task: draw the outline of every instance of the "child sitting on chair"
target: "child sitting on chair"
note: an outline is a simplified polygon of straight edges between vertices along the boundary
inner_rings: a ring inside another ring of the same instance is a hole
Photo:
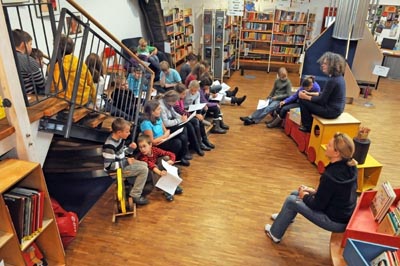
[[[127,181],[133,185],[132,189],[129,193],[135,203],[139,205],[144,205],[148,204],[148,200],[143,195],[143,191],[148,175],[148,169],[146,164],[133,158],[125,156],[125,152],[131,154],[137,148],[136,143],[132,142],[127,148],[125,145],[125,141],[131,133],[130,128],[131,124],[127,121],[121,118],[116,118],[112,124],[112,132],[103,145],[102,153],[104,160],[104,169],[108,172],[115,172],[120,167],[126,173]]]
[[[155,185],[161,176],[163,176],[167,174],[166,170],[163,168],[161,160],[164,160],[171,165],[173,165],[175,161],[175,154],[157,147],[154,147],[150,138],[148,135],[141,134],[138,138],[138,141],[137,141],[140,152],[139,159],[140,160],[147,163],[149,170],[151,170],[153,174],[153,184]],[[165,198],[169,201],[174,201],[174,196],[164,191]],[[175,190],[175,194],[182,194],[183,190],[179,185]]]

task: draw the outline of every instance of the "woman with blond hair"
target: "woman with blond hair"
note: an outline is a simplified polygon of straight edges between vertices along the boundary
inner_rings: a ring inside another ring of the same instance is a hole
[[[329,164],[326,166],[325,171],[321,176],[319,185],[317,189],[310,188],[302,185],[295,191],[288,196],[279,213],[272,214],[271,218],[275,221],[272,225],[268,224],[265,225],[265,231],[269,238],[276,243],[280,242],[288,227],[294,220],[298,213],[302,215],[311,222],[326,230],[333,232],[344,232],[355,208],[357,200],[357,195],[356,191],[357,187],[357,162],[352,157],[355,149],[353,141],[347,134],[337,132],[327,145],[325,153],[329,160]]]

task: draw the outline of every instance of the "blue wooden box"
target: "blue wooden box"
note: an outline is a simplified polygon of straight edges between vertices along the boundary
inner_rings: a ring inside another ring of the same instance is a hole
[[[343,257],[349,266],[370,266],[370,261],[372,260],[383,252],[389,250],[391,251],[398,250],[398,248],[389,246],[382,245],[374,243],[348,238],[346,246],[343,253]]]

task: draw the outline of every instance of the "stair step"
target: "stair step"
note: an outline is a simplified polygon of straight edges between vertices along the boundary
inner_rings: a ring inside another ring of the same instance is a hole
[[[4,119],[0,119],[0,140],[1,140],[11,135],[15,132],[15,128],[9,124],[7,118],[2,118]]]
[[[116,118],[117,117],[113,117],[111,116],[107,118],[103,121],[102,125],[102,129],[107,131],[111,132],[112,130],[111,126],[113,122]]]
[[[68,108],[69,104],[65,101],[60,99],[54,99],[56,100],[55,103],[50,105],[50,103],[49,102],[50,107],[49,107],[43,111],[44,116],[49,117],[50,117],[67,108]]]
[[[89,119],[83,123],[86,126],[93,128],[97,127],[99,125],[106,120],[109,116],[105,114],[98,114],[98,115],[94,117]]]
[[[75,123],[79,121],[83,118],[90,114],[92,111],[88,109],[84,108],[77,108],[79,109],[75,109],[73,116],[73,122]]]
[[[65,101],[57,98],[47,98],[39,103],[31,106],[27,108],[29,118],[31,123],[39,120],[45,116],[50,117],[57,113],[58,112],[67,108],[69,104]]]

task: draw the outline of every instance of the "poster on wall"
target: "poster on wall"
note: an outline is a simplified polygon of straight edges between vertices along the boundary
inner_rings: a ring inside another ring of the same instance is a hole
[[[52,8],[55,15],[60,13],[60,5],[58,0],[34,0],[34,3],[37,4],[35,7],[36,16],[39,18],[43,17],[48,16],[50,15],[49,8],[50,7]]]
[[[67,14],[65,20],[66,18],[65,24],[68,29],[69,27],[69,36],[73,35],[73,37],[78,37],[76,38],[82,37],[83,32],[82,25],[78,22],[82,20],[81,14],[79,13],[74,13],[75,18],[68,15]]]
[[[228,6],[227,15],[230,16],[243,16],[244,4],[244,0],[229,0],[228,2]]]

